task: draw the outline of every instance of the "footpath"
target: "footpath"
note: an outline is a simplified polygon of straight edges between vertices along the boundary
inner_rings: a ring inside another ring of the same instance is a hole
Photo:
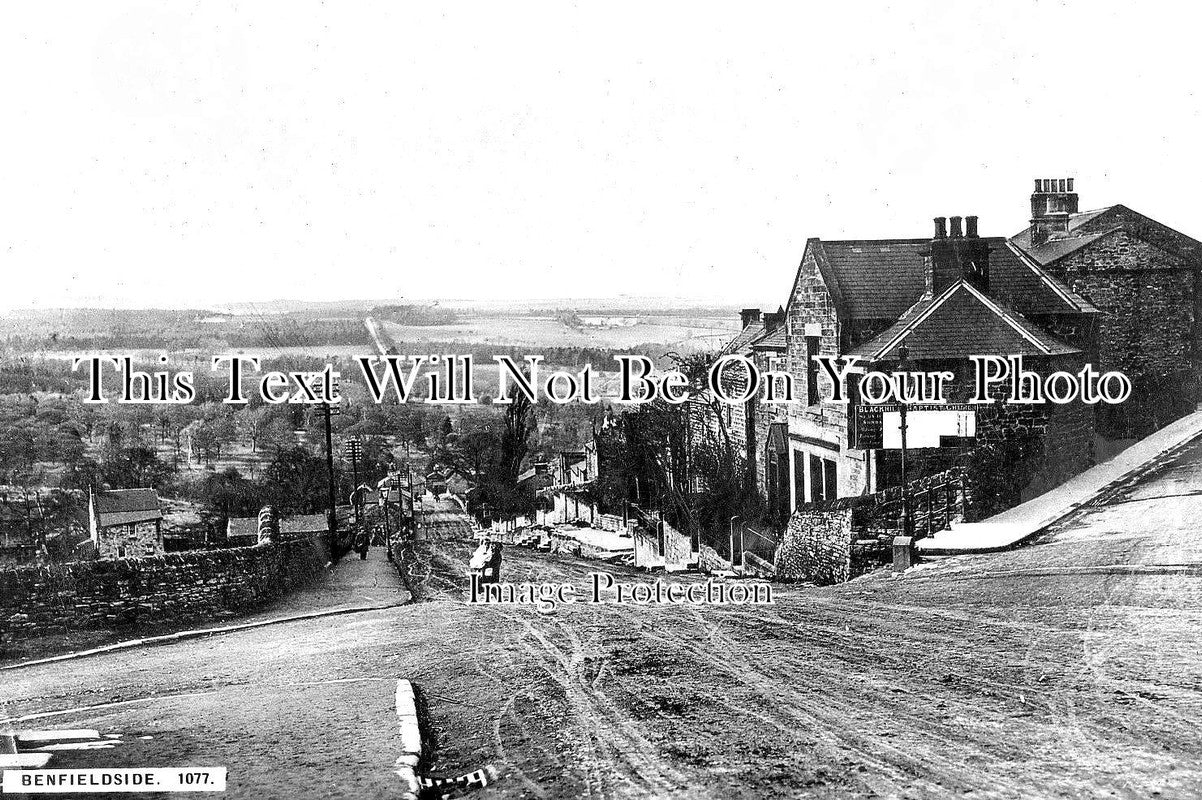
[[[1157,468],[1173,458],[1184,448],[1202,437],[1202,411],[1196,411],[1137,442],[1108,461],[1087,470],[1046,493],[981,522],[953,524],[950,529],[920,540],[914,546],[920,555],[941,555],[993,552],[1018,546],[1080,508],[1096,500],[1111,488],[1135,479]]]
[[[352,552],[327,569],[327,574],[311,586],[293,592],[261,611],[243,615],[225,625],[188,629],[175,632],[119,641],[87,649],[0,666],[0,671],[45,663],[74,659],[117,650],[196,638],[322,617],[379,610],[405,604],[410,598],[393,563],[387,560],[385,547],[372,547],[365,561]]]

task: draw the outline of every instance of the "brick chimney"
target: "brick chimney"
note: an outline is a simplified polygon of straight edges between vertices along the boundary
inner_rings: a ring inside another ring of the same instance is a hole
[[[1031,234],[1032,244],[1037,246],[1046,242],[1050,239],[1067,234],[1070,215],[1078,212],[1078,196],[1074,189],[1074,178],[1060,178],[1058,179],[1035,179],[1035,187],[1031,197]]]
[[[990,249],[989,243],[978,236],[978,217],[974,215],[965,216],[965,224],[966,228],[961,257],[962,275],[965,281],[981,292],[988,293],[989,289],[989,271]]]
[[[741,310],[740,314],[741,324],[741,328],[745,328],[752,323],[757,322],[761,320],[761,310],[757,308],[746,308]]]
[[[955,216],[950,218],[951,224],[950,235],[945,235],[945,217],[935,218],[935,233],[924,260],[924,287],[927,295],[936,296],[958,281],[963,280],[984,293],[989,289],[989,243],[978,236],[978,218],[974,216],[963,217]],[[962,223],[966,223],[967,232],[962,227]]]
[[[772,331],[779,327],[784,321],[786,315],[782,305],[776,312],[767,313],[763,315],[763,320],[765,331]]]

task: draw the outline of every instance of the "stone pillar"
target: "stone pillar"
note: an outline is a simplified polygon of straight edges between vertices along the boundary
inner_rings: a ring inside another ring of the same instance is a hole
[[[280,539],[278,518],[272,506],[266,506],[261,509],[258,519],[258,544],[273,543],[278,543]]]
[[[903,571],[914,565],[915,561],[912,537],[904,536],[895,536],[892,541],[893,565],[894,571]]]

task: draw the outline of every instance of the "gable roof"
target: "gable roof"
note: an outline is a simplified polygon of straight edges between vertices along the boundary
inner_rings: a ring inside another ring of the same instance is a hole
[[[105,527],[159,520],[163,518],[160,501],[155,490],[148,488],[107,490],[93,492],[93,499],[98,517],[98,526]]]
[[[825,241],[812,240],[828,260],[832,280],[838,284],[846,317],[850,319],[899,319],[925,292],[924,261],[931,239],[882,239]],[[1002,237],[982,237],[990,246],[990,294],[1027,314],[1079,312],[1092,313],[1098,310],[1081,296],[1073,292]]]
[[[853,349],[847,355],[870,361],[896,357],[896,350],[903,342],[908,346],[910,359],[960,359],[975,355],[1020,355],[1043,356],[1076,353],[1081,351],[1050,336],[1019,314],[1003,306],[965,282],[958,281],[937,297],[922,299],[903,314],[895,324],[881,334]]]

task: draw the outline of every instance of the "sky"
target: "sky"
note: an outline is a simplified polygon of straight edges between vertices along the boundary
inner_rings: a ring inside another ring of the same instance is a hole
[[[1011,235],[1026,226],[1033,177],[1076,177],[1083,210],[1119,202],[1202,239],[1196,195],[1202,176],[1197,20],[1184,3],[1028,2],[755,4],[543,3],[106,3],[8,3],[0,12],[0,308],[202,306],[271,300],[676,296],[764,306],[783,303],[807,238],[925,237],[935,216],[978,214],[982,235]]]

